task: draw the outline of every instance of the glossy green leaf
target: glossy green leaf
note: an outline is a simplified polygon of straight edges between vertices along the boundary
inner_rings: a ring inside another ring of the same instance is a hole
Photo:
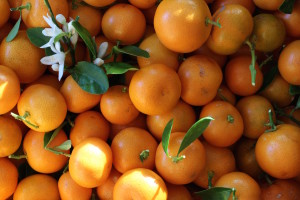
[[[49,42],[50,38],[51,37],[48,37],[44,35],[43,36],[42,30],[43,32],[43,28],[39,27],[35,27],[37,28],[28,28],[26,32],[27,32],[27,35],[32,44],[38,47],[40,47]]]
[[[44,138],[44,147],[46,150],[47,147],[56,136],[57,135],[59,131],[53,131],[51,132],[45,133]]]
[[[290,95],[296,95],[300,94],[300,86],[294,85],[290,85],[289,90]]]
[[[219,187],[214,187],[209,189],[201,191],[195,193],[196,195],[201,197],[202,200],[228,200],[232,191],[232,189],[231,188]]]
[[[52,149],[60,150],[63,151],[70,150],[72,145],[71,144],[71,140],[66,140],[66,141],[61,144],[62,145],[56,146]]]
[[[197,122],[192,125],[185,135],[182,141],[179,149],[177,155],[177,157],[180,153],[182,151],[187,147],[194,141],[199,137],[201,136],[204,131],[208,126],[209,124],[213,119],[212,117],[206,117],[199,119]]]
[[[285,0],[281,5],[279,8],[280,11],[287,14],[291,14],[293,10],[293,5],[294,7],[295,0]]]
[[[114,47],[114,51],[118,52],[116,53],[121,53],[133,56],[143,57],[145,58],[149,58],[150,56],[148,52],[139,48],[139,47],[131,45],[129,45],[122,48],[118,48],[117,46]]]
[[[276,63],[275,65],[273,65],[269,71],[265,73],[264,74],[263,79],[263,83],[259,91],[260,92],[264,90],[274,79],[278,73],[278,67]]]
[[[82,26],[78,21],[74,20],[72,23],[72,24],[77,32],[78,32],[78,34],[82,39],[88,48],[91,55],[92,60],[96,59],[97,55],[97,47],[95,42],[87,29]]]
[[[21,21],[21,16],[20,16],[13,28],[11,30],[6,38],[6,42],[10,42],[11,41],[17,36],[19,29]]]
[[[140,69],[129,64],[122,62],[109,62],[111,63],[107,63],[103,64],[104,68],[105,68],[106,74],[123,74],[130,70],[136,70]]]
[[[170,137],[170,136],[173,124],[173,119],[171,119],[167,124],[164,129],[162,136],[162,146],[165,153],[169,158],[168,150],[168,148]]]
[[[102,94],[106,92],[109,86],[108,78],[103,69],[92,63],[84,61],[80,62],[78,62],[73,69],[69,70],[73,78],[79,85],[82,89],[92,94]]]

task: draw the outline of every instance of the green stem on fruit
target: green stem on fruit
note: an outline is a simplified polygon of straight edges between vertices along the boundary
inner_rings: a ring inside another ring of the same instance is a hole
[[[25,9],[30,10],[31,8],[31,3],[28,2],[26,5],[24,5],[14,8],[10,8],[10,11],[20,11],[21,13],[21,10]]]
[[[208,16],[207,18],[206,16],[205,23],[206,26],[210,24],[219,27],[217,28],[221,28],[221,24],[219,23],[219,19],[218,17],[217,21],[215,21],[211,20]]]
[[[267,126],[272,127],[264,132],[272,132],[276,130],[276,126],[273,120],[273,113],[271,109],[268,110],[269,119],[269,123],[265,124],[265,126]]]
[[[20,160],[21,159],[25,159],[23,158],[27,159],[27,155],[16,155],[12,154],[8,156],[8,158]]]
[[[29,115],[30,117],[30,113],[27,111],[26,110],[23,116],[21,116],[16,114],[12,112],[11,111],[11,116],[12,116],[16,119],[22,121],[35,128],[35,129],[39,128],[39,126],[32,123],[26,119]]]
[[[213,171],[208,171],[208,189],[209,189],[213,187],[212,182],[212,180],[214,176],[215,175]]]
[[[174,163],[176,163],[184,159],[185,157],[185,155],[177,156],[179,155],[175,156],[170,156],[170,157]]]
[[[232,200],[238,200],[236,196],[236,189],[234,188],[232,188]]]
[[[234,123],[234,117],[233,116],[229,114],[228,116],[227,114],[227,121],[230,123]]]
[[[267,63],[273,59],[273,55],[268,56],[262,63],[261,61],[261,64],[259,66],[259,67],[261,70],[263,66],[267,64]]]
[[[245,43],[246,44],[249,46],[251,54],[251,65],[250,63],[249,67],[251,74],[251,82],[252,86],[255,86],[256,82],[255,84],[256,75],[256,71],[255,67],[256,61],[255,48],[255,44],[250,42],[249,40],[246,40]]]
[[[147,149],[148,150],[143,150],[139,155],[139,157],[142,163],[145,161],[143,160],[146,160],[149,156],[149,150]]]

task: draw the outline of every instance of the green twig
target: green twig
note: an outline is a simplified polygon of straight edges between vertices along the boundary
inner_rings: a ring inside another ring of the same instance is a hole
[[[249,46],[251,54],[251,63],[249,67],[251,74],[251,82],[252,86],[255,86],[256,82],[255,83],[256,75],[256,71],[255,67],[256,61],[255,49],[255,45],[248,40],[246,40],[245,43],[246,44]]]

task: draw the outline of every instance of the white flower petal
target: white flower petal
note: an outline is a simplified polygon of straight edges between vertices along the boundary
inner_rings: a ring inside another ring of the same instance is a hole
[[[72,24],[73,21],[70,21],[68,24],[68,31],[72,33],[73,34],[77,33],[76,32],[76,30]]]
[[[61,52],[61,46],[60,42],[57,42],[53,45],[55,45],[55,50],[56,48],[57,52]]]
[[[52,19],[48,14],[47,12],[47,17],[45,16],[43,16],[44,19],[51,28],[57,27],[56,26],[52,20]]]
[[[76,31],[76,33],[72,35],[70,39],[72,44],[74,45],[72,46],[75,46],[78,40],[78,34]]]
[[[51,37],[55,35],[55,33],[54,29],[50,28],[46,28],[44,29],[43,29],[42,33],[43,35]]]
[[[51,67],[53,71],[59,71],[59,65],[57,64],[53,64]]]
[[[104,42],[100,44],[97,56],[99,58],[103,58],[107,50],[108,46],[108,42]]]
[[[66,24],[66,19],[62,14],[58,14],[57,16],[56,14],[56,20],[61,24]]]
[[[57,53],[59,54],[55,54],[50,56],[46,56],[44,57],[40,60],[42,64],[47,65],[52,65],[60,62],[64,62],[65,56],[65,54],[63,53]]]
[[[60,81],[63,75],[64,69],[64,65],[63,64],[61,65],[60,63],[58,73],[58,80]]]
[[[105,63],[104,62],[101,58],[96,58],[93,62],[95,65],[100,66]]]

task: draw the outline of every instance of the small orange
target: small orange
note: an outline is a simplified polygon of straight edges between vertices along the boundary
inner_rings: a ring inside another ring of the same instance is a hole
[[[60,198],[57,181],[52,176],[44,174],[35,174],[27,177],[21,180],[18,185],[13,196],[13,200],[35,200],[39,199],[48,200],[59,200]]]
[[[8,67],[1,65],[0,66],[0,114],[3,114],[9,111],[14,108],[17,103],[19,99],[21,90],[20,89],[20,82],[18,77],[14,71]]]
[[[61,175],[58,181],[58,187],[61,200],[90,200],[90,199],[92,195],[92,189],[90,188],[85,188],[77,184],[71,177],[69,172],[66,172]]]
[[[166,181],[173,184],[186,184],[190,183],[200,176],[200,172],[205,168],[205,164],[206,159],[205,150],[202,143],[197,139],[193,142],[178,155],[181,156],[186,156],[182,160],[174,161],[172,157],[177,155],[178,150],[181,143],[185,135],[185,132],[175,132],[170,135],[170,138],[168,148],[168,152],[171,157],[168,157],[164,151],[162,145],[161,141],[156,151],[155,164],[156,168],[158,172],[163,178]]]
[[[100,0],[102,1],[94,0],[85,0],[83,1],[90,5],[96,7],[102,7],[107,6],[115,2],[117,0]]]
[[[215,96],[214,100],[221,100],[226,101],[232,104],[233,105],[237,104],[236,103],[236,96],[224,83],[222,84],[221,84],[218,90],[216,97]]]
[[[143,168],[137,168],[128,171],[121,175],[115,184],[113,192],[113,200],[117,200],[121,199],[126,200],[136,199],[151,200],[156,199],[163,200],[167,200],[168,191],[164,181],[160,176],[151,170]]]
[[[176,185],[168,183],[166,183],[168,192],[168,200],[192,200],[192,198],[191,194],[187,188],[183,185]]]
[[[102,95],[100,94],[92,94],[87,92],[80,87],[75,81],[71,75],[69,75],[64,81],[64,82],[60,90],[61,93],[65,99],[67,106],[68,111],[75,113],[80,113],[88,110],[92,108],[97,105],[100,101]]]
[[[62,82],[59,81],[57,77],[57,76],[50,74],[43,74],[43,75],[34,81],[28,84],[27,84],[25,88],[30,86],[34,84],[43,84],[51,86],[58,90],[59,90],[62,85]]]
[[[102,184],[106,181],[110,173],[112,166],[112,152],[110,146],[106,142],[101,139],[95,137],[91,137],[85,139],[78,144],[73,150],[69,162],[69,171],[72,178],[77,184],[83,187],[90,188],[97,187]]]
[[[96,188],[97,196],[101,199],[113,199],[113,191],[115,184],[119,178],[122,174],[113,167],[112,168],[110,174],[106,181],[102,184]]]
[[[284,1],[285,0],[274,0],[271,2],[267,2],[263,0],[253,0],[254,3],[256,7],[260,8],[264,10],[267,10],[274,11],[278,10],[280,6]]]
[[[135,106],[133,104],[129,96],[128,87],[124,85],[115,85],[110,87],[109,87],[107,91],[102,95],[100,102],[100,108],[101,112],[106,119],[111,123],[124,125],[129,123],[135,119],[139,114],[139,112]]]
[[[88,110],[90,111],[87,111],[83,112],[76,116],[74,123],[74,125],[71,129],[70,134],[70,139],[73,147],[77,146],[81,141],[89,137],[97,137],[105,141],[107,140],[110,132],[110,125],[108,121],[104,118],[102,114],[96,111]]]
[[[159,115],[148,115],[146,120],[147,122],[147,126],[149,130],[155,138],[159,141],[161,141],[163,132],[165,127],[170,120],[173,119],[172,133],[173,132],[186,132],[196,121],[196,116],[195,111],[192,106],[188,104],[181,100],[175,105],[175,107],[174,108],[167,112],[163,114]]]
[[[0,27],[1,29],[3,25],[9,20],[10,16],[10,6],[8,0],[1,0],[0,3],[0,10],[1,14],[0,21]]]
[[[217,181],[215,185],[215,187],[220,187],[235,188],[236,190],[236,195],[237,199],[242,200],[260,200],[261,191],[260,187],[256,181],[248,175],[246,173],[240,172],[230,172],[220,177]],[[228,200],[232,200],[232,194],[231,194]]]
[[[261,186],[262,193],[261,196],[261,200],[272,200],[276,199],[283,200],[298,200],[300,196],[300,183],[298,183],[295,181],[290,179],[284,180],[286,179],[277,179],[270,184],[265,184]]]
[[[26,134],[24,138],[23,145],[24,152],[27,157],[28,164],[36,171],[42,173],[53,173],[58,171],[66,165],[68,161],[68,157],[62,155],[58,155],[44,148],[44,139],[45,133],[38,132],[33,130],[29,130],[27,134]],[[50,148],[54,148],[60,145],[67,140],[67,134],[62,130],[60,130],[54,139],[50,143],[48,146]],[[64,151],[64,153],[69,153],[69,151]]]
[[[0,158],[0,199],[7,199],[15,192],[18,182],[18,171],[15,165],[7,158]]]
[[[212,8],[212,13],[213,13],[217,12],[215,11],[222,7],[228,4],[239,4],[243,6],[248,9],[250,13],[253,13],[255,9],[255,3],[254,5],[253,0],[214,0],[212,3],[211,10]]]
[[[22,138],[22,134],[21,130],[15,121],[15,120],[12,119],[4,116],[0,116],[0,147],[0,157],[5,157],[10,155],[17,151],[21,144]]]
[[[64,120],[66,116],[67,112],[67,107],[66,102],[64,98],[61,93],[54,88],[50,86],[41,84],[35,84],[25,89],[21,95],[19,100],[17,104],[19,116],[27,116],[26,119],[29,122],[23,121],[29,128],[41,132],[46,132],[51,131],[57,128]],[[27,123],[30,122],[31,124]]]
[[[181,82],[177,73],[169,67],[165,65],[161,64],[152,64],[137,71],[133,76],[130,83],[129,88],[129,95],[132,102],[137,109],[141,112],[145,114],[151,115],[162,114],[172,109],[176,105],[180,98],[181,90]]]
[[[152,135],[147,131],[143,129],[134,127],[130,127],[124,129],[117,134],[112,141],[111,145],[111,149],[113,154],[113,164],[116,170],[122,173],[124,173],[129,170],[136,168],[143,168],[154,169],[155,163],[155,157],[156,149],[158,145],[156,141]]]
[[[155,6],[155,5],[157,1],[155,0],[129,0],[130,3],[140,9],[147,9],[152,7]]]

